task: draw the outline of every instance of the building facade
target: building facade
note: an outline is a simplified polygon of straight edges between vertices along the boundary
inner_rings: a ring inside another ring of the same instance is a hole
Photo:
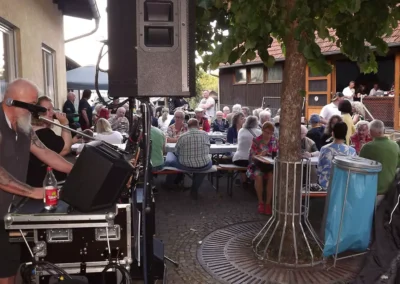
[[[36,83],[42,92],[52,98],[56,106],[61,107],[65,100],[67,94],[66,75],[66,62],[64,48],[63,15],[78,16],[82,14],[89,19],[93,18],[92,8],[89,3],[94,1],[82,0],[79,5],[73,0],[69,1],[37,0],[0,0],[0,88],[1,96],[3,96],[6,85],[15,78],[26,78]]]
[[[337,91],[341,91],[352,81],[356,81],[356,88],[361,85],[366,86],[367,94],[376,82],[382,91],[393,91],[397,94],[393,97],[367,98],[363,102],[372,116],[367,114],[367,118],[382,119],[387,126],[400,130],[400,123],[399,119],[400,113],[399,97],[400,85],[400,28],[397,28],[391,36],[385,39],[389,46],[389,53],[384,57],[377,57],[379,71],[375,74],[363,74],[355,62],[351,62],[348,58],[341,54],[339,49],[334,43],[318,39],[317,42],[326,58],[333,66],[333,72],[326,76],[319,74],[313,74],[308,67],[306,71],[305,96],[303,103],[303,114],[306,118],[315,113],[319,113],[323,106],[330,102],[332,94]],[[226,105],[231,106],[236,103],[253,108],[270,108],[273,115],[280,107],[280,99],[282,91],[284,62],[284,58],[279,44],[275,40],[269,50],[270,55],[275,56],[276,62],[271,68],[266,68],[258,57],[253,61],[244,65],[239,62],[231,65],[220,66],[220,108]]]

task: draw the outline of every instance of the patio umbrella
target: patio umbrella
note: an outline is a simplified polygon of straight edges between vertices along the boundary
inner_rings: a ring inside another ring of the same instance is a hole
[[[81,90],[85,89],[94,90],[95,88],[95,78],[96,66],[86,66],[80,67],[66,72],[67,74],[67,89]],[[108,90],[108,74],[103,72],[99,71],[98,86],[100,90]]]

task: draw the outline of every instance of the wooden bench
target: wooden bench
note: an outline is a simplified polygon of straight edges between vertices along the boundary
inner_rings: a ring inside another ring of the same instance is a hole
[[[153,175],[161,175],[180,174],[184,174],[190,178],[191,179],[193,179],[192,175],[195,174],[206,174],[210,176],[211,175],[214,173],[217,173],[217,166],[213,166],[209,169],[204,171],[196,171],[190,172],[192,171],[186,171],[173,167],[165,167],[161,170],[152,172]],[[209,179],[213,187],[214,187],[213,181],[212,177]],[[218,182],[218,177],[217,180]]]
[[[309,194],[310,197],[323,198],[325,198],[327,195],[327,191],[310,191]],[[303,199],[305,196],[306,198],[306,193],[303,189],[302,194]]]
[[[247,167],[241,167],[234,164],[221,164],[217,166],[218,171],[221,172],[226,172],[228,181],[227,182],[227,192],[230,197],[232,197],[233,193],[233,183],[236,178],[240,173],[245,172],[247,171]],[[219,179],[217,175],[216,185],[217,192],[218,191],[219,185]]]

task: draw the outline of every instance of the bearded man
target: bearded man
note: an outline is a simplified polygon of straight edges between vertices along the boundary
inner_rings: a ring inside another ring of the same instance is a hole
[[[68,162],[59,155],[45,147],[32,129],[31,124],[31,116],[30,111],[12,106],[7,106],[5,102],[9,99],[16,100],[32,104],[36,104],[38,97],[38,88],[30,81],[23,79],[17,79],[8,85],[0,109],[0,132],[1,136],[0,143],[0,248],[1,255],[0,260],[0,284],[14,284],[17,271],[20,264],[20,248],[19,244],[13,244],[9,242],[8,234],[5,229],[3,218],[16,201],[22,196],[37,199],[42,199],[44,194],[44,188],[34,188],[26,184],[27,171],[30,153],[34,154],[37,158],[54,169],[68,174],[72,168],[72,164]]]

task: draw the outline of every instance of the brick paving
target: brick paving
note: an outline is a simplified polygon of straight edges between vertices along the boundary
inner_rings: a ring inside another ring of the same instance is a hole
[[[197,251],[203,239],[212,232],[222,227],[240,222],[258,220],[267,220],[267,216],[260,215],[256,212],[257,208],[256,195],[250,191],[234,186],[232,199],[226,193],[226,189],[225,178],[221,178],[218,194],[208,180],[204,180],[199,192],[199,201],[192,201],[189,195],[189,191],[183,192],[166,191],[163,187],[165,177],[161,176],[156,179],[156,185],[159,190],[156,199],[156,235],[165,243],[165,255],[173,259],[179,263],[179,267],[175,268],[172,264],[168,264],[168,283],[172,283],[176,284],[183,283],[218,283],[202,268],[197,260]]]
[[[165,255],[173,259],[179,263],[179,267],[175,268],[172,264],[168,264],[168,283],[178,284],[183,283],[219,283],[208,274],[200,265],[197,259],[197,251],[203,239],[212,232],[222,227],[242,222],[259,220],[263,220],[267,221],[268,217],[257,213],[257,201],[254,190],[245,190],[239,187],[234,186],[232,199],[226,193],[226,178],[220,178],[220,191],[217,193],[208,180],[204,180],[199,192],[199,201],[192,201],[189,195],[189,191],[183,192],[166,191],[163,187],[165,177],[159,176],[155,182],[159,192],[156,196],[156,235],[165,243]],[[324,209],[319,205],[318,211]]]

